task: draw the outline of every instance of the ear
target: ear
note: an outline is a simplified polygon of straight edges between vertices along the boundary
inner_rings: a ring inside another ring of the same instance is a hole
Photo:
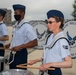
[[[60,27],[61,23],[62,22],[58,22],[58,26]]]

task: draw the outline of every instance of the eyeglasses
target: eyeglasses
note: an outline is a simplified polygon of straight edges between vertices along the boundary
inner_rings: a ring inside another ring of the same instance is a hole
[[[51,24],[57,21],[47,21],[47,25],[48,23]]]

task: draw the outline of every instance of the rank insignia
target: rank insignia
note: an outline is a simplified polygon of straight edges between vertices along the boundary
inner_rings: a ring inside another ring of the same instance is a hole
[[[67,45],[63,45],[64,50],[65,49],[68,49],[68,46]]]

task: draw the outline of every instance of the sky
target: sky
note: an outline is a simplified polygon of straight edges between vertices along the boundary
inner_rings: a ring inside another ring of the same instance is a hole
[[[0,0],[0,8],[5,8],[13,10],[12,11],[12,20],[14,20],[13,14],[14,12],[12,6],[14,4],[22,4],[26,6],[26,10],[25,19],[26,21],[35,20],[43,20],[47,19],[47,17],[46,13],[50,10],[54,9],[62,11],[64,15],[65,19],[73,19],[73,17],[71,15],[74,9],[73,8],[74,0]]]

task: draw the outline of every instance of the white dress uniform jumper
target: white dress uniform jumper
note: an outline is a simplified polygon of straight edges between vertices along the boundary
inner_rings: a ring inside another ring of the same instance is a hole
[[[55,36],[53,37],[54,34],[50,35],[47,40],[45,47],[44,51],[45,49],[44,54],[44,63],[57,62],[63,62],[65,57],[68,57],[66,56],[70,55],[70,53],[69,48],[70,50],[69,42],[66,38],[63,33],[63,32],[64,31],[60,32]],[[48,70],[48,74],[55,75],[62,75],[61,70],[60,68],[55,68],[55,70]]]
[[[15,24],[12,34],[13,32],[13,38],[12,39],[10,48],[12,48],[16,46],[17,46],[28,43],[29,42],[37,38],[35,34],[32,26],[25,22],[24,18],[19,24],[18,26],[17,23]],[[20,50],[16,52],[14,60],[10,65],[10,69],[16,69],[17,68],[16,65],[20,64],[27,63],[28,53],[26,48],[24,48],[20,49]],[[8,61],[12,61],[13,57],[12,51],[10,55],[10,60]]]

